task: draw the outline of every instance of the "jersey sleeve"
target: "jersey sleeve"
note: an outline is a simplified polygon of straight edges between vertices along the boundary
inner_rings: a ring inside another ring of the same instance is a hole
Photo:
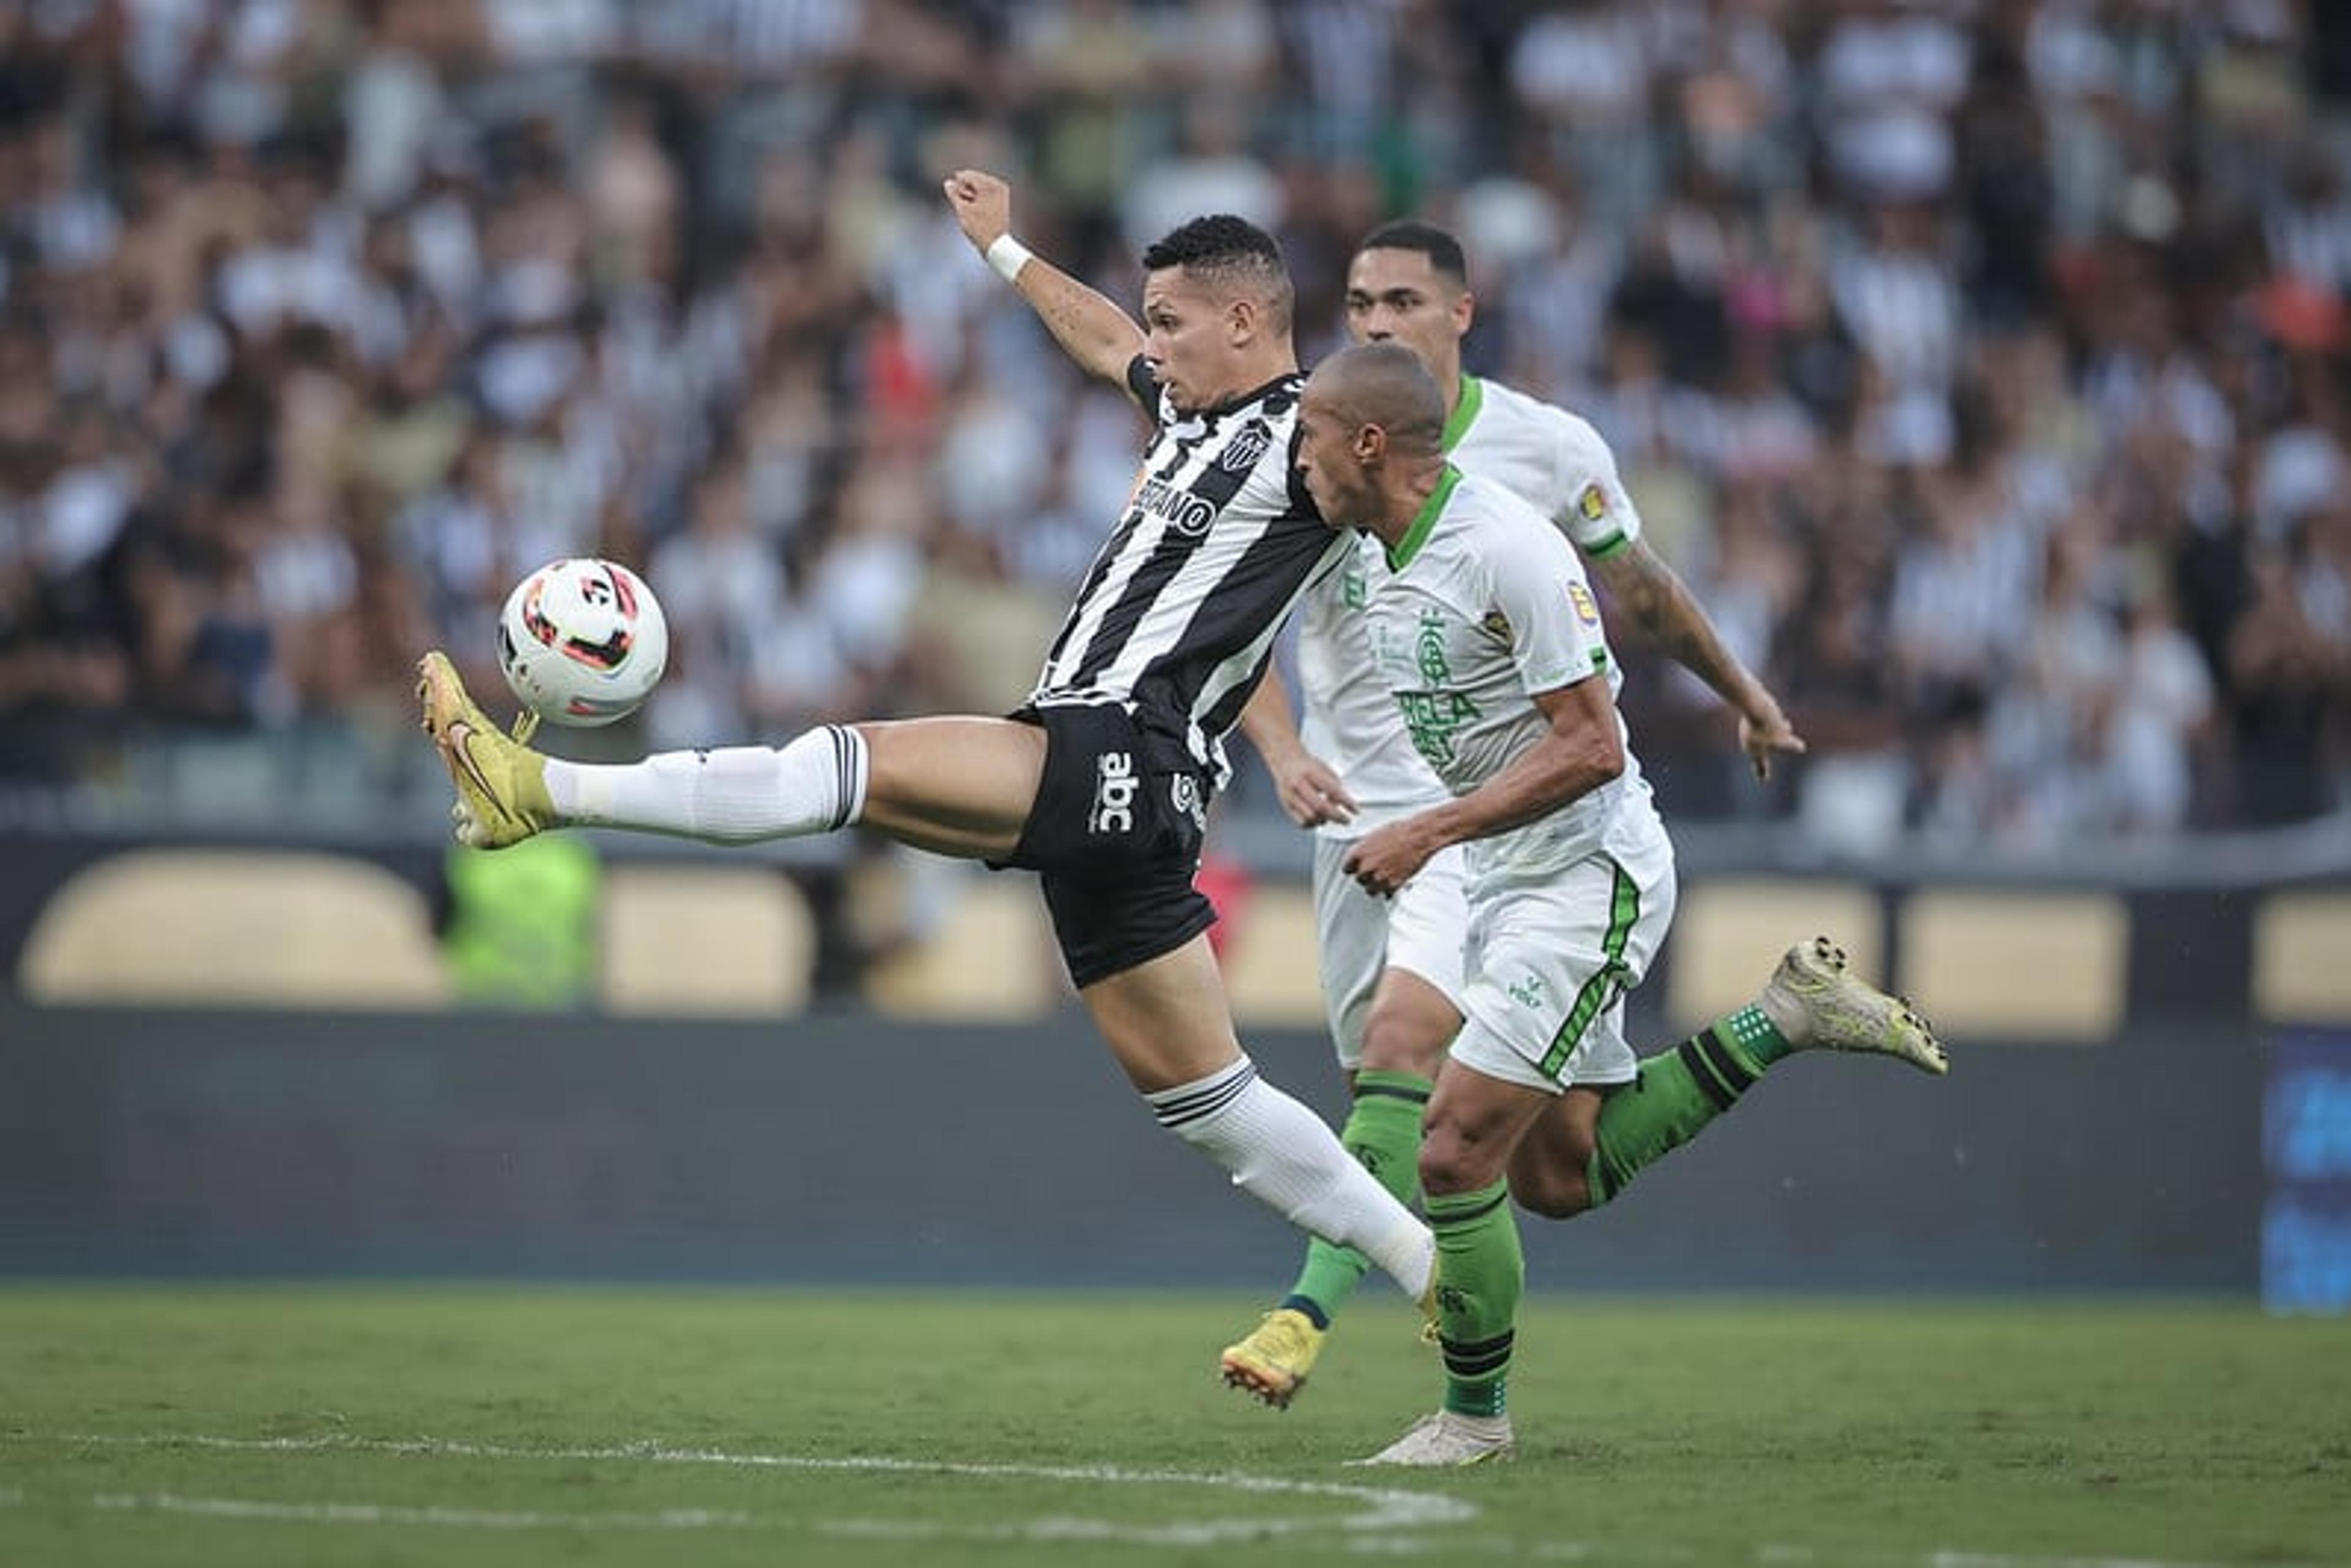
[[[1596,559],[1613,554],[1641,536],[1641,519],[1622,482],[1612,451],[1590,423],[1562,413],[1557,448],[1559,504],[1562,507],[1554,519],[1584,555]]]
[[[1532,528],[1499,533],[1488,558],[1492,601],[1510,628],[1512,657],[1527,692],[1541,693],[1559,689],[1609,670],[1610,655],[1599,610],[1575,554],[1553,534]]]
[[[1318,506],[1307,486],[1299,467],[1298,459],[1302,438],[1302,427],[1293,423],[1287,444],[1287,465],[1286,469],[1290,510],[1294,515],[1322,520]]]
[[[1154,372],[1146,357],[1139,351],[1130,361],[1126,369],[1125,382],[1131,395],[1145,413],[1164,422],[1164,414],[1161,406],[1161,384]]]

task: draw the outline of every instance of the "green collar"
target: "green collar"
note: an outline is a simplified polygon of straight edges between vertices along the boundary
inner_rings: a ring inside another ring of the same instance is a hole
[[[1401,571],[1420,550],[1462,476],[1460,472],[1447,462],[1437,484],[1416,514],[1406,532],[1399,542],[1385,551],[1390,571]]]
[[[1459,397],[1445,424],[1442,439],[1442,449],[1449,454],[1468,432],[1481,408],[1483,397],[1482,383],[1478,378],[1465,374],[1461,377]]]

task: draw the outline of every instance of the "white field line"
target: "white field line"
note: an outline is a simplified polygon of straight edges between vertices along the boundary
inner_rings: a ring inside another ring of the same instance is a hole
[[[340,1502],[292,1502],[264,1500],[189,1497],[160,1491],[147,1494],[99,1493],[89,1498],[90,1507],[108,1511],[147,1511],[226,1519],[341,1524],[421,1525],[498,1530],[584,1529],[592,1530],[680,1530],[756,1526],[765,1522],[754,1515],[736,1511],[666,1510],[656,1512],[552,1512],[541,1511],[490,1511],[449,1507]]]
[[[977,1541],[1092,1542],[1184,1546],[1327,1531],[1350,1531],[1343,1549],[1353,1555],[1506,1557],[1566,1563],[1697,1561],[1691,1552],[1558,1540],[1529,1542],[1447,1531],[1426,1538],[1401,1532],[1461,1524],[1479,1516],[1477,1505],[1431,1492],[1222,1472],[1151,1471],[1112,1466],[1050,1466],[748,1453],[670,1448],[651,1442],[607,1447],[543,1448],[431,1438],[389,1439],[331,1435],[261,1438],[171,1434],[110,1435],[0,1431],[0,1442],[39,1446],[187,1448],[233,1452],[354,1452],[500,1460],[629,1462],[795,1470],[1060,1480],[1088,1484],[1191,1486],[1257,1495],[1334,1498],[1360,1504],[1358,1511],[1319,1519],[1227,1519],[1142,1525],[1062,1516],[998,1524],[935,1525],[893,1520],[799,1520],[726,1510],[685,1509],[605,1513],[477,1510],[455,1507],[187,1497],[171,1493],[101,1493],[88,1499],[89,1507],[112,1511],[149,1511],[227,1519],[366,1525],[421,1525],[483,1529],[664,1530],[792,1528],[846,1537]],[[1765,1544],[1743,1558],[1756,1568],[2231,1568],[2224,1563],[2144,1558],[2016,1554],[1942,1549],[1922,1552]],[[0,1506],[23,1506],[29,1500],[22,1488],[0,1488]],[[2277,1563],[2264,1568],[2317,1568]]]
[[[1228,1518],[1152,1526],[1074,1519],[1035,1521],[1044,1536],[1129,1541],[1138,1543],[1195,1545],[1232,1539],[1329,1531],[1374,1532],[1438,1527],[1467,1521],[1479,1512],[1474,1505],[1431,1492],[1226,1472],[1154,1471],[1111,1466],[1052,1466],[914,1460],[875,1457],[779,1455],[670,1448],[650,1442],[611,1447],[539,1448],[427,1438],[381,1439],[329,1435],[293,1437],[246,1438],[197,1435],[46,1435],[0,1432],[0,1441],[37,1443],[49,1447],[99,1446],[251,1452],[360,1452],[496,1460],[625,1462],[880,1474],[930,1474],[977,1479],[1041,1479],[1110,1486],[1185,1486],[1254,1495],[1328,1498],[1358,1505],[1354,1511],[1334,1516]],[[885,1521],[838,1521],[824,1527],[850,1532],[889,1530]],[[357,1503],[316,1505],[322,1508],[376,1509],[386,1523],[397,1511]],[[548,1516],[548,1523],[569,1518],[592,1524],[605,1516]],[[740,1524],[752,1521],[732,1516],[709,1522]],[[447,1510],[408,1510],[407,1513],[448,1513]],[[402,1522],[449,1522],[420,1518]],[[176,1500],[180,1504],[219,1500]]]

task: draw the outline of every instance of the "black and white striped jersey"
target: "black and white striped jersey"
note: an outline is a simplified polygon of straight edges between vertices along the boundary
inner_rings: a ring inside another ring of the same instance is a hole
[[[1307,584],[1343,555],[1352,536],[1326,526],[1294,473],[1296,423],[1304,375],[1295,371],[1211,411],[1181,413],[1171,406],[1140,355],[1128,369],[1129,387],[1157,421],[1126,508],[1093,561],[1029,700],[1032,707],[1119,703],[1149,732],[1181,739],[1192,759],[1226,775],[1220,737],[1232,727],[1263,672],[1276,632]]]

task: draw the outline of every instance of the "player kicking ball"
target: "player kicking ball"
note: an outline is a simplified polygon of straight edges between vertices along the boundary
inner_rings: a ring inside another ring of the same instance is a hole
[[[452,777],[460,839],[493,849],[559,825],[666,833],[731,845],[864,828],[927,852],[1035,873],[1072,988],[1159,1126],[1216,1163],[1241,1188],[1308,1233],[1365,1253],[1419,1301],[1433,1276],[1433,1240],[1426,1225],[1348,1154],[1323,1119],[1266,1080],[1239,1041],[1207,935],[1215,912],[1195,882],[1210,803],[1230,775],[1222,742],[1260,677],[1279,628],[1308,582],[1345,547],[1299,493],[1291,455],[1301,382],[1290,330],[1295,292],[1274,237],[1239,218],[1214,214],[1180,225],[1144,251],[1141,321],[1011,235],[1009,186],[984,171],[959,170],[942,194],[977,253],[1022,297],[1080,366],[1126,392],[1148,423],[1141,483],[1106,532],[1027,700],[1011,715],[945,715],[814,727],[782,746],[716,746],[596,766],[532,751],[491,726],[438,652],[419,666],[423,719]]]

